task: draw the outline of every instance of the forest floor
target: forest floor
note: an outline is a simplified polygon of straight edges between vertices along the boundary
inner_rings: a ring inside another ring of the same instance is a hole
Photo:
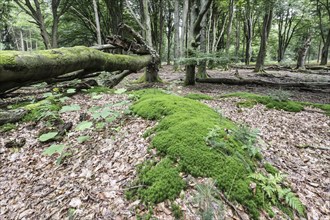
[[[90,117],[90,108],[97,106],[110,106],[113,113],[117,114],[110,124],[94,129],[72,130],[57,142],[70,147],[71,156],[67,157],[60,166],[55,164],[56,157],[51,157],[41,154],[50,143],[39,143],[38,138],[42,130],[48,126],[47,121],[41,120],[37,122],[20,122],[14,130],[0,133],[0,219],[135,219],[148,214],[148,208],[139,201],[128,201],[124,193],[131,188],[130,183],[135,179],[137,165],[155,156],[157,152],[149,149],[150,138],[142,137],[146,130],[155,126],[156,122],[142,119],[125,113],[132,101],[127,94],[118,91],[118,94],[94,94],[78,93],[65,100],[64,104],[80,106],[79,111],[70,111],[59,113],[65,123],[72,122],[75,128],[84,117]],[[281,110],[269,109],[260,103],[248,108],[237,105],[243,98],[222,98],[221,95],[234,92],[248,92],[266,95],[274,94],[274,89],[265,87],[200,84],[184,87],[182,81],[184,77],[183,72],[173,72],[172,66],[164,66],[160,71],[160,76],[165,82],[153,86],[181,96],[191,93],[198,93],[210,95],[214,99],[201,101],[209,106],[220,111],[222,115],[239,124],[245,124],[259,131],[260,140],[258,145],[267,161],[286,174],[293,190],[307,208],[307,219],[327,219],[330,215],[330,172],[330,117],[325,115],[321,110],[306,106],[305,111],[295,113]],[[199,209],[194,199],[197,192],[195,187],[197,183],[207,183],[207,179],[185,176],[189,186],[174,202],[181,207],[185,219],[200,219]],[[320,103],[330,103],[330,93],[316,93],[290,90],[289,95],[292,100]],[[223,215],[225,219],[249,219],[243,208],[238,205],[223,201],[224,207]],[[171,208],[171,202],[166,201],[153,208],[153,217],[160,219],[174,219],[174,213]],[[143,86],[131,84],[132,80],[138,79],[142,73],[129,75],[118,87],[130,89]],[[299,80],[330,81],[330,76],[309,75],[299,74]],[[213,70],[208,72],[212,76],[233,77],[235,70],[224,72]],[[297,73],[269,71],[269,73],[290,79],[297,77]],[[22,148],[8,148],[4,146],[11,141],[26,142]],[[18,92],[40,95],[46,90],[23,89]],[[240,76],[258,77],[249,70],[240,70]],[[89,136],[85,142],[79,144],[78,137]],[[286,219],[284,215],[277,215],[274,219]],[[267,215],[262,215],[260,219],[267,219]],[[221,216],[215,219],[224,219]],[[236,208],[232,209],[233,204]]]

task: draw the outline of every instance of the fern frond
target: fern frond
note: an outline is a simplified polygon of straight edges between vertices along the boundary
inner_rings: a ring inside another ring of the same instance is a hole
[[[254,173],[250,175],[249,176],[249,177],[255,180],[261,181],[262,183],[266,183],[267,182],[267,178],[263,175],[259,173]]]
[[[305,214],[305,208],[301,201],[300,201],[298,197],[296,197],[294,193],[290,192],[286,194],[285,199],[286,203],[292,208],[297,211],[299,215],[304,216]]]

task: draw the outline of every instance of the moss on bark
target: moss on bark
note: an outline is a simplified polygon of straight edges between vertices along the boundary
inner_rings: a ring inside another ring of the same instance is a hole
[[[127,55],[119,55],[104,53],[95,49],[82,46],[78,46],[76,47],[28,52],[6,51],[0,52],[0,93],[24,83],[42,81],[72,72],[80,70],[86,70],[86,72],[107,71],[128,70],[137,71],[148,65],[152,60],[150,55],[141,56]]]

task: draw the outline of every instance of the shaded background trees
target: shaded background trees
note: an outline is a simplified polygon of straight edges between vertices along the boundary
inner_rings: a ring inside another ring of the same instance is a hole
[[[0,18],[1,40],[0,49],[31,50],[53,48],[78,45],[90,46],[106,42],[106,37],[110,35],[120,35],[124,34],[117,26],[122,23],[126,23],[143,36],[146,42],[158,52],[162,61],[174,62],[177,69],[180,64],[186,64],[187,74],[194,79],[193,68],[199,66],[198,77],[206,77],[205,71],[206,65],[215,66],[218,59],[226,58],[229,62],[244,63],[248,65],[256,65],[256,71],[262,70],[263,63],[296,64],[304,49],[304,60],[324,65],[328,63],[330,40],[330,13],[329,0],[290,0],[286,1],[244,0],[191,0],[187,1],[161,0],[96,0],[92,1],[86,0],[33,0],[15,1],[0,0]]]

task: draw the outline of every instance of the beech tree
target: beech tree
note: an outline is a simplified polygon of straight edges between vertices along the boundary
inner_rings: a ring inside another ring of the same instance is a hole
[[[266,1],[265,6],[265,10],[262,28],[261,31],[261,35],[260,46],[258,55],[255,70],[253,71],[257,72],[264,71],[264,65],[267,49],[268,38],[270,33],[273,16],[273,10],[274,2],[270,1]]]
[[[46,49],[53,48],[58,48],[58,28],[60,19],[68,10],[72,3],[72,1],[68,0],[54,0],[50,1],[50,7],[52,14],[52,18],[51,35],[49,35],[46,24],[45,20],[45,16],[42,7],[48,7],[47,3],[43,1],[37,0],[23,0],[25,1],[14,0],[17,5],[26,13],[33,18],[33,22],[39,27],[42,38]]]
[[[316,9],[318,14],[319,22],[319,28],[323,45],[321,53],[321,60],[320,64],[322,65],[326,65],[328,61],[328,57],[330,44],[330,5],[329,0],[316,0]]]

